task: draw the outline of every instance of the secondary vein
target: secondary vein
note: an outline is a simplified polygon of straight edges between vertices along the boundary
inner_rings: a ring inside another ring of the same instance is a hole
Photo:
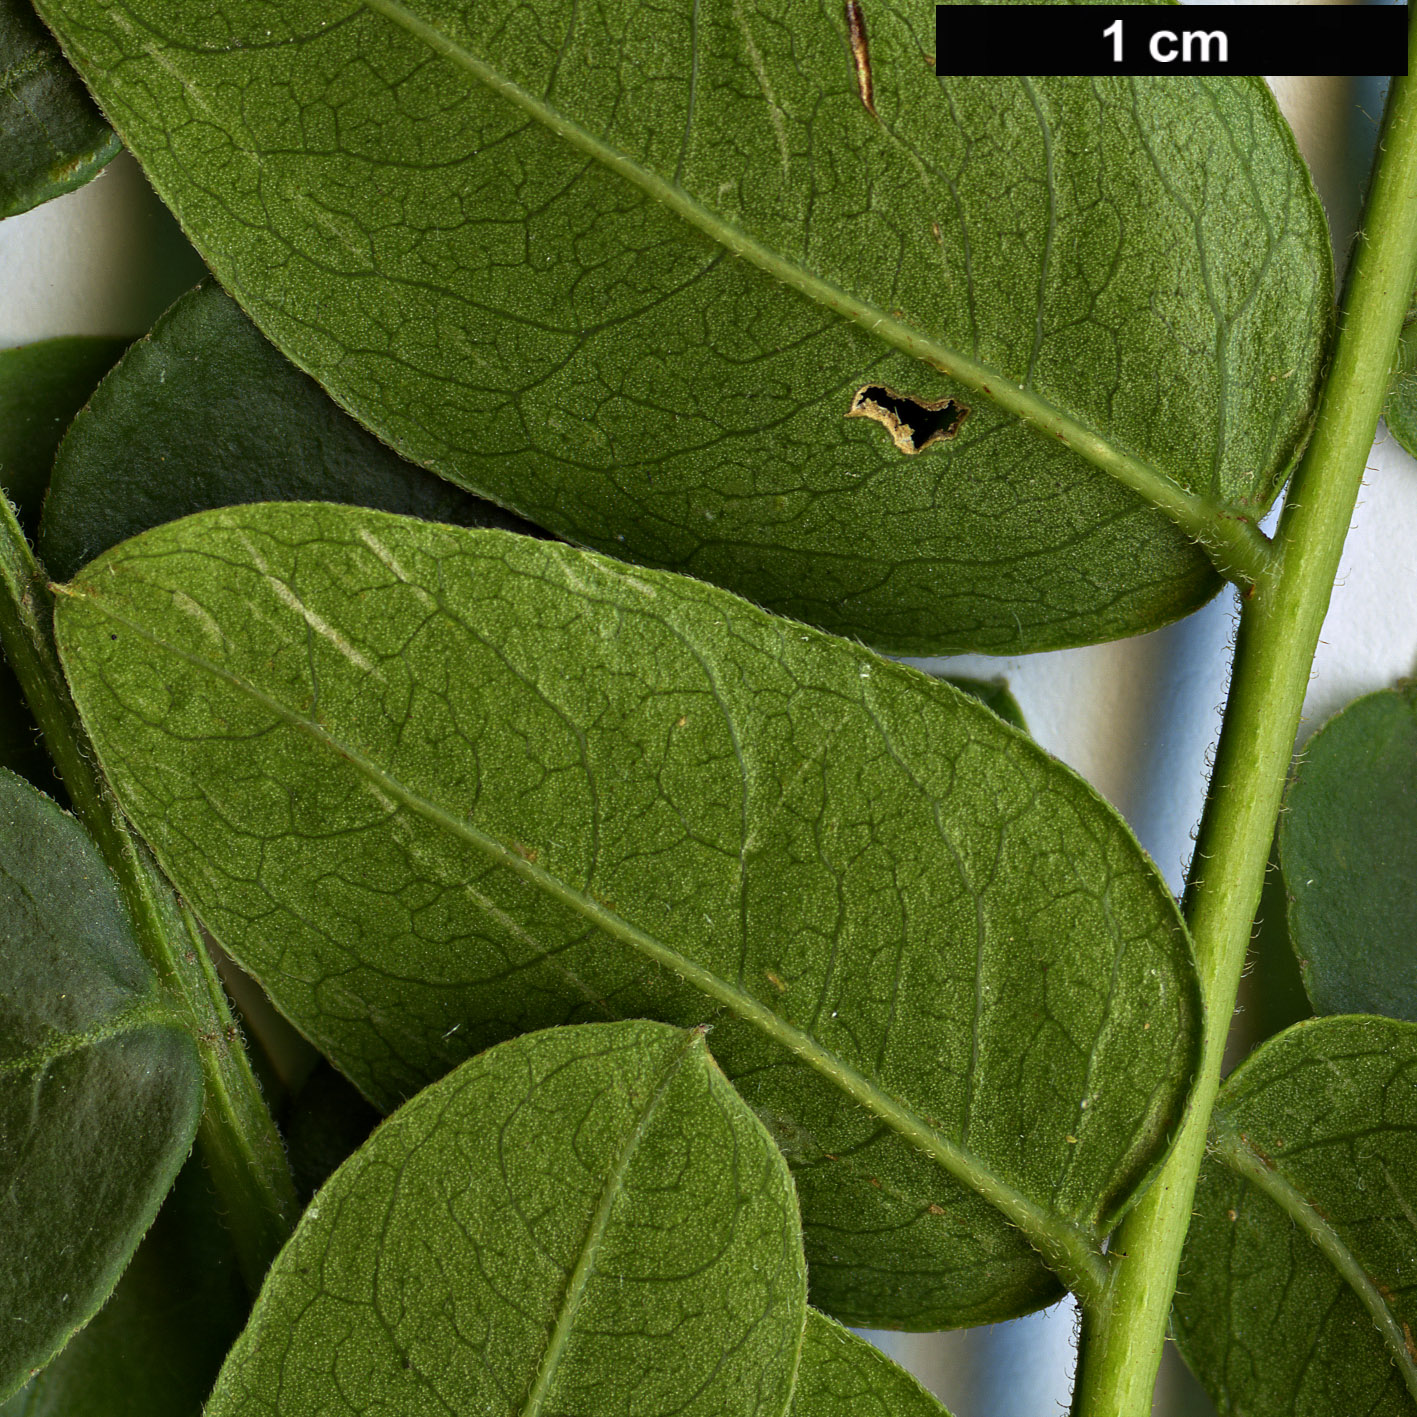
[[[45,1067],[60,1058],[100,1044],[110,1039],[133,1033],[150,1026],[171,1028],[176,1032],[183,1032],[182,1023],[171,1010],[157,1000],[144,1000],[117,1013],[90,1030],[53,1035],[41,1045],[24,1053],[0,1060],[0,1078]]]
[[[1154,466],[1125,452],[1038,394],[794,263],[712,212],[684,189],[648,169],[499,72],[396,0],[365,0],[369,8],[416,37],[567,142],[629,182],[719,244],[820,305],[853,321],[880,339],[980,393],[1120,482],[1166,515],[1203,547],[1223,576],[1246,586],[1261,583],[1270,568],[1273,551],[1269,539],[1251,522],[1191,492]]]
[[[1215,1153],[1232,1170],[1247,1180],[1278,1206],[1304,1232],[1355,1293],[1375,1323],[1410,1394],[1417,1399],[1417,1367],[1401,1323],[1392,1312],[1377,1285],[1337,1231],[1284,1175],[1264,1160],[1234,1130],[1217,1128]]]

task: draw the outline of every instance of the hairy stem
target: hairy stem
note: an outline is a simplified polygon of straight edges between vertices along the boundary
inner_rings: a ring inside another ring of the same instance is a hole
[[[74,805],[116,879],[139,946],[186,1020],[198,1045],[205,1080],[205,1103],[196,1141],[218,1192],[246,1282],[254,1292],[292,1227],[298,1207],[281,1140],[266,1109],[223,992],[196,925],[132,833],[101,777],[68,690],[51,636],[53,598],[7,500],[0,495],[0,639]]]
[[[1276,540],[1278,562],[1243,604],[1231,691],[1185,903],[1208,1013],[1202,1064],[1178,1139],[1162,1171],[1114,1237],[1112,1271],[1104,1301],[1086,1310],[1074,1411],[1084,1417],[1142,1417],[1151,1410],[1155,1378],[1234,1006],[1315,650],[1381,410],[1405,310],[1417,279],[1417,80],[1395,78],[1360,238],[1353,255],[1335,349],[1311,443],[1291,486]],[[1416,27],[1408,39],[1412,60],[1417,57]]]

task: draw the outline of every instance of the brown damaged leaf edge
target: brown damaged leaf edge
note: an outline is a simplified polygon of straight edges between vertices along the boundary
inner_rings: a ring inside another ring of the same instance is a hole
[[[934,444],[953,440],[970,409],[951,397],[926,401],[903,395],[886,385],[866,385],[857,390],[845,418],[868,418],[879,422],[889,433],[898,450],[907,455],[918,454]]]

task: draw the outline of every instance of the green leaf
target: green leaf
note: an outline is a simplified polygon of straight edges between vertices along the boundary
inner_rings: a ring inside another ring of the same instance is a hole
[[[1237,533],[1267,506],[1306,432],[1330,322],[1331,260],[1323,215],[1288,129],[1260,79],[935,79],[933,10],[870,10],[875,117],[862,104],[841,6],[646,6],[549,0],[517,22],[460,0],[138,5],[99,0],[40,0],[127,141],[219,277],[274,342],[400,452],[577,542],[724,584],[773,609],[901,651],[1034,649],[1126,635],[1184,615],[1215,592],[1218,579],[1191,537],[1117,481],[1184,508],[1193,535]]]
[[[199,1159],[188,1162],[109,1300],[96,1316],[37,1377],[0,1408],[0,1417],[197,1417],[229,1349],[244,1324],[250,1302],[227,1233],[219,1217],[218,1202]]]
[[[942,1405],[908,1374],[870,1344],[815,1310],[808,1311],[791,1417],[949,1417]]]
[[[426,1414],[628,1413],[682,1417],[779,1417],[788,1406],[805,1317],[805,1278],[792,1183],[778,1151],[710,1058],[701,1031],[632,1022],[542,1032],[504,1044],[469,1062],[404,1106],[322,1189],[274,1266],[248,1326],[223,1369],[206,1416],[340,1417],[374,1411]]]
[[[1232,1075],[1220,1092],[1176,1295],[1174,1336],[1222,1411],[1249,1417],[1411,1417],[1417,1410],[1417,1296],[1412,1277],[1417,1265],[1417,1025],[1377,1018],[1335,1017],[1298,1024],[1264,1045]]]
[[[56,579],[68,579],[99,552],[152,526],[206,508],[258,501],[297,500],[345,501],[457,524],[531,529],[519,519],[469,495],[399,457],[360,427],[270,345],[219,287],[207,281],[172,305],[148,337],[135,344],[75,421],[58,452],[39,545],[40,554]]]
[[[1007,723],[1024,732],[1028,731],[1022,710],[1003,679],[983,680],[963,676],[948,675],[940,677],[955,687],[977,699]]]
[[[191,1145],[202,1103],[201,1072],[194,1043],[163,1004],[153,975],[133,943],[114,882],[79,824],[21,780],[0,770],[0,1053],[0,1399],[8,1396],[56,1353],[106,1299],[154,1216]]]
[[[0,767],[20,775],[42,790],[47,787],[56,798],[64,791],[50,760],[39,743],[39,730],[29,709],[18,681],[9,665],[0,658]]]
[[[1289,927],[1306,988],[1316,1013],[1372,1013],[1417,1020],[1417,959],[1412,946],[1417,919],[1417,700],[1411,687],[1365,695],[1330,719],[1308,743],[1289,789],[1279,834],[1280,860],[1290,898]]]
[[[15,506],[21,525],[31,537],[36,532],[57,449],[66,428],[128,343],[123,339],[98,337],[67,337],[0,351],[0,486]]]
[[[803,1203],[815,1302],[850,1322],[926,1327],[981,1321],[1040,1305],[1058,1292],[1029,1240],[1080,1283],[1101,1282],[1097,1244],[1159,1159],[1194,1068],[1200,1010],[1187,941],[1170,894],[1117,815],[1085,784],[978,703],[948,686],[685,578],[627,568],[563,545],[331,506],[270,504],[208,513],[148,533],[98,558],[62,597],[57,630],[70,681],[109,778],[183,894],[286,1014],[375,1101],[387,1106],[493,1041],[551,1024],[630,1016],[715,1025],[714,1053],[788,1154]]]
[[[0,218],[12,216],[88,183],[122,149],[118,139],[105,122],[51,36],[38,21],[29,0],[0,0]]]
[[[1389,388],[1383,416],[1389,430],[1406,451],[1417,457],[1417,321],[1409,312],[1409,318],[1403,329],[1399,345],[1398,366]]]
[[[280,1123],[282,1136],[285,1140],[297,1193],[307,1202],[335,1169],[364,1142],[380,1120],[379,1114],[341,1074],[323,1060],[319,1061]]]

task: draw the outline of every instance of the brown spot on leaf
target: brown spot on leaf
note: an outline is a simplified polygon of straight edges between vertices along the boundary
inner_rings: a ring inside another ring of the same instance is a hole
[[[935,444],[953,440],[970,409],[950,397],[926,401],[903,395],[885,385],[866,385],[857,390],[845,418],[870,418],[880,423],[889,433],[898,450],[907,455],[916,454]]]
[[[944,1208],[935,1203],[930,1203],[928,1207],[929,1214],[941,1216],[947,1214]]]

